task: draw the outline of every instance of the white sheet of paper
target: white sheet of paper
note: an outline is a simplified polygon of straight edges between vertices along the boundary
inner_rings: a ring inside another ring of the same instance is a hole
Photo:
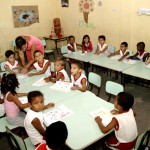
[[[96,117],[98,116],[103,119],[102,120],[103,125],[107,126],[111,121],[113,116],[110,112],[110,110],[108,110],[105,108],[102,107],[90,113],[91,116],[95,118]]]
[[[147,68],[150,68],[150,64],[144,66]]]
[[[20,74],[16,75],[19,76],[17,77],[23,79],[28,77],[28,75],[26,74]]]
[[[28,100],[26,96],[22,96],[24,97],[19,97],[19,101],[23,104],[28,103]]]
[[[42,78],[40,79],[36,82],[31,85],[36,86],[43,86],[47,84],[49,84],[45,82],[44,79],[45,78]]]
[[[122,62],[129,64],[133,64],[137,62],[137,60],[127,59]]]
[[[72,111],[65,106],[64,105],[60,105],[59,107],[45,114],[44,115],[44,120],[46,123],[47,124],[51,124],[52,123],[60,120],[73,114],[73,111]]]
[[[116,55],[109,58],[113,59],[120,59],[121,57],[121,55]]]
[[[51,89],[64,92],[68,92],[71,91],[71,87],[74,85],[72,83],[68,82],[57,81],[53,86],[49,87]]]

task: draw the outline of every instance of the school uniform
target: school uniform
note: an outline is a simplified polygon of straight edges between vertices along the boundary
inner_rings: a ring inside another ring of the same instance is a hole
[[[141,60],[143,60],[144,55],[148,52],[144,51],[141,55],[139,51],[138,50],[137,54],[138,53],[137,59],[138,58]]]
[[[56,76],[59,74],[57,73],[61,73],[64,77],[64,80],[62,81],[70,82],[70,79],[65,69],[63,69],[58,72],[56,72]]]
[[[7,66],[8,67],[12,70],[17,69],[18,61],[16,59],[14,63],[15,64],[11,64],[11,63],[7,61],[4,66],[7,70]]]
[[[131,55],[129,50],[127,50],[123,53],[121,49],[119,52],[119,53],[121,57],[127,53],[128,52],[129,53],[124,59],[128,58],[130,55]]]
[[[47,143],[42,143],[38,146],[37,147],[35,150],[53,150],[49,148],[46,144]]]
[[[70,47],[73,49],[75,50],[73,51],[77,51],[77,47],[75,42],[73,45],[73,46],[69,43],[68,42],[67,48]],[[72,51],[68,49],[68,53]]]
[[[105,48],[109,45],[105,43],[104,44],[102,47],[100,43],[96,44],[98,45],[98,49],[99,51],[103,51],[104,49]],[[109,49],[107,48],[105,51],[105,53],[110,53]]]
[[[84,51],[88,51],[92,52],[93,49],[92,42],[89,42],[87,45],[86,43],[82,46]]]

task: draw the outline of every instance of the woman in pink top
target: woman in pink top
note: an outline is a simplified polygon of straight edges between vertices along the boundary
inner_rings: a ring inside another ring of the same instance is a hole
[[[16,89],[19,85],[18,79],[17,79],[15,74],[7,74],[9,75],[4,74],[2,78],[1,89],[2,94],[4,94],[4,107],[7,119],[8,122],[13,125],[19,126],[23,126],[24,123],[25,113],[21,112],[20,109],[24,109],[24,108],[28,107],[28,103],[23,104],[19,101],[18,96],[25,96],[28,94],[24,93],[18,93],[17,94]]]
[[[21,36],[17,37],[15,41],[16,43],[16,45],[18,49],[19,56],[21,60],[21,62],[24,68],[23,68],[22,72],[25,73],[26,73],[28,69],[34,62],[34,58],[33,54],[35,50],[40,50],[44,55],[44,47],[41,41],[41,40],[34,36],[28,36],[24,35],[26,36]],[[28,62],[28,63],[26,66],[25,63],[24,53],[23,51],[27,52],[26,53],[27,58]]]

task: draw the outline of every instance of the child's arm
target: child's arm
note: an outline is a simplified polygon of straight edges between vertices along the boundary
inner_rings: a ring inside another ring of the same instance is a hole
[[[50,65],[50,64],[49,60],[45,65],[44,67],[41,71],[33,73],[28,73],[28,76],[32,76],[37,75],[44,74],[47,70]]]
[[[71,87],[71,90],[79,90],[83,92],[87,91],[86,90],[86,82],[87,82],[85,78],[81,80],[82,87],[76,86]]]
[[[45,130],[42,126],[40,120],[38,118],[34,118],[31,123],[39,133],[43,136],[45,136]]]
[[[49,76],[45,78],[44,77],[45,82],[50,82],[52,79],[53,78],[57,77],[56,76],[56,72],[55,72]]]
[[[53,103],[49,103],[43,107],[45,108],[43,109],[47,109],[55,106],[55,104]]]
[[[150,64],[150,56],[147,61],[146,59],[146,63],[145,61],[146,65]]]
[[[17,93],[18,98],[19,97],[23,96],[27,96],[29,94],[27,93]]]
[[[119,59],[118,60],[118,61],[122,61],[125,57],[129,55],[129,52],[127,52]]]
[[[51,78],[50,81],[54,83],[56,83],[56,81],[59,81],[61,79],[64,80],[64,76],[60,71],[57,75],[58,76],[54,76],[57,78]],[[63,79],[62,79],[62,78],[63,78]]]
[[[105,127],[102,123],[102,119],[100,117],[96,117],[95,120],[97,123],[99,127],[102,132],[103,134],[104,132],[104,134],[108,132],[112,129],[117,125],[117,122],[115,118],[112,118],[111,122]]]
[[[75,52],[74,48],[70,46],[67,46],[68,50],[71,50],[69,51]]]
[[[137,51],[137,53],[135,55],[131,56],[130,56],[126,59],[130,59],[135,58],[139,55]]]
[[[18,72],[16,73],[20,73],[21,72],[21,68],[18,62],[17,66]]]
[[[107,56],[109,57],[114,56],[116,55],[119,55],[120,51],[120,50],[117,51],[113,53],[109,53],[111,54]]]
[[[16,74],[13,70],[12,71],[8,65],[5,65],[5,69],[9,72],[8,73],[12,74]]]
[[[101,51],[99,51],[99,54],[104,53],[108,48],[108,46],[107,46]]]

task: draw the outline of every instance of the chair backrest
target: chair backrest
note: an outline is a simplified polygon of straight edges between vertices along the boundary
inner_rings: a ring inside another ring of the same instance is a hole
[[[110,52],[110,53],[114,53],[115,51],[115,47],[113,45],[109,45],[108,48]]]
[[[42,42],[42,43],[45,48],[46,46],[46,41],[44,39],[40,41]]]
[[[117,96],[118,94],[119,93],[124,91],[124,87],[120,84],[110,81],[107,81],[106,84],[106,92],[113,95]]]
[[[55,72],[55,69],[54,62],[51,62],[51,71],[54,72]]]
[[[16,47],[16,43],[14,39],[12,42],[12,46],[15,47]]]
[[[101,76],[97,75],[96,73],[90,72],[89,75],[88,79],[89,83],[90,83],[97,86],[97,87],[101,87]]]
[[[97,45],[96,43],[93,47],[93,52],[94,54],[97,48]]]
[[[2,62],[0,64],[1,71],[6,71],[5,67],[4,67],[6,63],[6,61]]]
[[[65,54],[69,52],[68,51],[67,46],[62,46],[61,49],[61,54]]]
[[[20,137],[14,133],[6,126],[6,131],[9,138],[13,146],[17,148],[18,149],[23,150],[27,150],[24,140]]]

